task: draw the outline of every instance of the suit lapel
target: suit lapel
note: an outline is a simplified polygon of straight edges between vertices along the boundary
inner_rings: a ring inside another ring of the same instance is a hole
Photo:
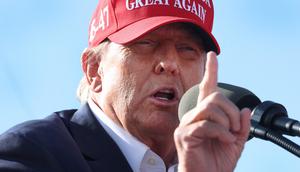
[[[89,104],[84,104],[79,110],[75,112],[74,116],[71,118],[69,126],[70,131],[74,139],[77,143],[83,155],[87,161],[92,170],[96,172],[103,171],[115,171],[130,172],[132,171],[126,159],[116,144],[112,139],[106,132],[99,123],[92,113],[88,105]]]

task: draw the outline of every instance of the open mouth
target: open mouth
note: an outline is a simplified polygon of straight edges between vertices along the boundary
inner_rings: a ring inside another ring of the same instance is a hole
[[[154,97],[155,98],[159,100],[166,101],[171,101],[175,99],[176,97],[176,93],[174,89],[163,89],[158,91],[153,95]]]

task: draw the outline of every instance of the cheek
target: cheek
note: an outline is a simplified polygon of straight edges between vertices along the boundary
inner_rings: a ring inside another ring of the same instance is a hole
[[[142,95],[144,95],[140,92],[142,89],[142,83],[144,83],[144,81],[140,81],[140,79],[145,77],[140,77],[140,76],[135,74],[137,73],[133,71],[130,69],[135,69],[133,68],[116,67],[106,71],[104,75],[103,82],[103,93],[107,99],[108,99],[112,100],[110,101],[114,107],[115,111],[122,113],[130,111],[136,107],[135,105],[139,103]]]
[[[121,88],[120,93],[124,98],[126,102],[127,108],[131,108],[127,110],[130,111],[131,111],[138,108],[139,104],[140,105],[147,93],[145,91],[145,86],[147,82],[147,77],[142,76],[141,74],[137,74],[133,72],[129,72],[131,73],[126,73],[121,83],[120,82]]]
[[[181,71],[183,83],[184,85],[185,91],[195,85],[200,83],[202,81],[204,74],[204,67],[199,67],[199,65],[190,67],[188,69],[184,70]]]
[[[110,62],[103,66],[104,71],[103,78],[104,85],[103,85],[105,89],[114,89],[118,90],[119,94],[122,94],[123,98],[126,98],[128,105],[128,101],[133,99],[133,96],[139,96],[134,94],[138,93],[144,89],[142,89],[143,85],[147,82],[147,77],[150,65],[145,65],[144,61],[141,59],[145,59],[145,58],[133,56],[134,55],[123,55],[122,58],[115,59],[111,59]],[[111,88],[112,84],[115,87]]]

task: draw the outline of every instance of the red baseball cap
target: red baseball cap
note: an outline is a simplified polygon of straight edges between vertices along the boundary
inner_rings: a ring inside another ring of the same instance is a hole
[[[207,49],[214,51],[218,54],[220,53],[220,48],[215,38],[212,34],[214,11],[212,0],[100,0],[92,18],[89,29],[89,47],[94,47],[107,38],[116,43],[125,44],[135,40],[140,37],[164,25],[177,22],[191,23],[201,30],[201,38],[203,39]]]

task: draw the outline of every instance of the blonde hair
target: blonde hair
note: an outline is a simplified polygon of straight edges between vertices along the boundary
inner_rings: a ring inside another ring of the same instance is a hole
[[[110,42],[107,38],[106,40],[105,40],[97,46],[96,47],[88,48],[84,50],[82,56],[86,55],[88,57],[83,60],[82,63],[82,65],[86,65],[88,63],[93,63],[98,62],[101,60],[101,56],[105,55],[104,54],[104,50]],[[90,85],[85,75],[81,78],[81,79],[77,88],[76,95],[77,98],[80,102],[82,104],[86,102],[87,102],[90,97],[91,92],[90,89]]]

